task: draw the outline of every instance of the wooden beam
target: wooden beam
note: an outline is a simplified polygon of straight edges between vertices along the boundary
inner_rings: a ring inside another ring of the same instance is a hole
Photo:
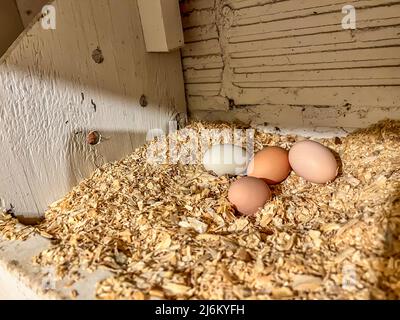
[[[139,9],[146,46],[148,52],[168,52],[182,47],[184,43],[184,39],[179,4],[178,0],[138,0]]]

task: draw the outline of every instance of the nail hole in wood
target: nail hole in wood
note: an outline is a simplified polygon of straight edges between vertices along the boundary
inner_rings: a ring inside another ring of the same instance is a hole
[[[146,107],[148,104],[147,97],[144,95],[143,94],[140,98],[139,102],[142,107]]]
[[[91,131],[87,136],[87,138],[86,139],[88,144],[92,146],[98,145],[101,141],[101,134],[97,131]]]
[[[96,62],[94,63],[100,64],[104,61],[104,57],[102,53],[102,51],[99,47],[95,49],[92,54],[92,59]]]

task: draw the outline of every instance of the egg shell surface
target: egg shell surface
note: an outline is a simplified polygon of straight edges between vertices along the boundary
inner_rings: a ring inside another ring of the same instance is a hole
[[[219,176],[226,175],[241,175],[245,173],[249,162],[250,162],[250,155],[242,147],[230,144],[219,144],[211,147],[206,151],[203,157],[203,165],[207,171],[211,171]]]
[[[228,193],[228,198],[232,205],[233,204],[239,213],[249,216],[253,216],[257,213],[260,208],[263,208],[266,202],[271,199],[271,191],[266,183],[261,179],[253,177],[244,177],[235,181],[230,187]]]
[[[272,146],[271,147],[267,147],[260,151],[256,153],[256,154],[250,163],[247,172],[248,175],[254,177],[262,179],[266,181],[270,185],[274,185],[279,183],[286,179],[290,173],[291,169],[289,162],[288,155],[288,151],[280,147]]]
[[[334,180],[338,173],[338,164],[334,155],[329,149],[316,141],[305,140],[296,143],[289,151],[289,161],[292,168],[297,175],[312,183],[323,184]]]

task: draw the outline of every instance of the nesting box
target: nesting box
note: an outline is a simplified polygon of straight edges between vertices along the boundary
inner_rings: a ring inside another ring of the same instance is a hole
[[[398,213],[399,185],[398,158],[400,127],[399,29],[400,1],[354,1],[350,7],[333,1],[311,1],[135,0],[55,0],[45,11],[41,10],[48,1],[36,2],[27,19],[24,1],[10,1],[10,22],[0,18],[0,50],[4,48],[0,63],[0,138],[2,149],[0,172],[0,246],[0,292],[9,292],[5,298],[140,299],[398,299],[400,277],[397,258],[400,251]],[[251,144],[252,151],[257,152],[268,146],[277,146],[289,150],[296,142],[307,139],[316,140],[328,148],[339,165],[336,179],[326,184],[313,184],[293,172],[279,185],[270,186],[272,198],[251,218],[242,216],[228,198],[229,186],[240,177],[233,175],[217,176],[202,166],[202,155],[211,143]],[[2,36],[5,29],[14,31]]]

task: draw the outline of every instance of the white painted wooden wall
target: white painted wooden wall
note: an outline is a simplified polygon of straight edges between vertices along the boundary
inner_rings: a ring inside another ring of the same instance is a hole
[[[394,0],[239,0],[183,0],[185,45],[182,51],[189,113],[193,117],[205,120],[241,121],[255,125],[271,124],[279,126],[306,127],[344,127],[355,128],[364,127],[385,118],[400,118],[400,0]],[[344,30],[341,23],[344,16],[341,8],[350,4],[356,8],[356,30]]]
[[[5,208],[13,207],[15,212],[26,215],[40,215],[50,203],[58,199],[79,181],[86,177],[98,166],[108,161],[118,160],[145,142],[147,130],[154,128],[167,129],[167,123],[178,114],[186,112],[182,69],[179,51],[164,54],[146,53],[136,0],[56,0],[54,4],[57,14],[57,30],[44,30],[38,22],[28,29],[0,61],[0,205]],[[86,144],[86,136],[90,130],[97,130],[102,134],[103,142],[96,146]],[[92,58],[92,52],[98,48],[102,51],[104,62],[98,65]],[[144,108],[138,104],[143,93],[147,97],[148,106]]]

